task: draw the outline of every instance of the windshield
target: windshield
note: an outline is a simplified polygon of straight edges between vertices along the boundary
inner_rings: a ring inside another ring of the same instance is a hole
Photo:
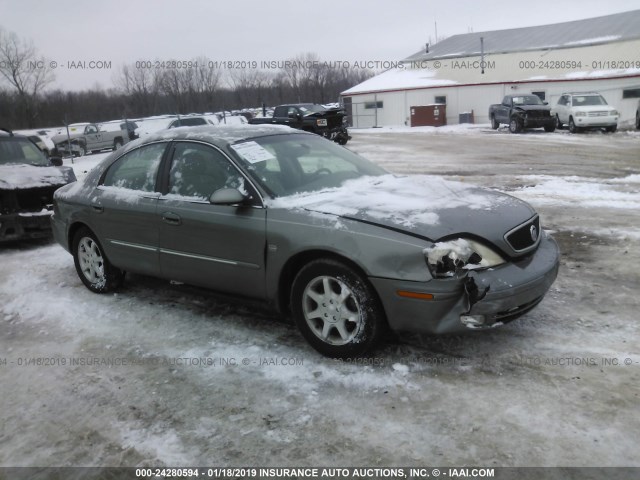
[[[573,96],[572,101],[572,106],[588,106],[607,105],[607,103],[602,96],[598,95],[588,95],[586,96]]]
[[[253,179],[263,186],[265,190],[273,196],[277,197],[341,186],[347,180],[367,176],[374,176],[386,174],[385,170],[345,148],[315,135],[290,134],[261,137],[232,145],[231,147],[244,164],[246,169]]]
[[[18,163],[35,165],[40,166],[49,166],[50,164],[48,160],[44,155],[32,142],[25,138],[11,137],[0,139],[0,164],[14,164]]]
[[[523,96],[513,97],[513,105],[543,105],[542,101],[540,99],[537,95],[525,95],[527,96]]]

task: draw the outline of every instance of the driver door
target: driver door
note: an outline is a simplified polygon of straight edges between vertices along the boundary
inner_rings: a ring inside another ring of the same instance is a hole
[[[183,141],[175,143],[169,168],[168,187],[158,201],[158,211],[160,226],[160,263],[163,277],[230,293],[260,298],[265,297],[265,268],[266,214],[258,195],[237,169],[221,151],[203,143]],[[208,201],[212,193],[221,188],[236,188],[254,199],[245,205],[213,205]]]

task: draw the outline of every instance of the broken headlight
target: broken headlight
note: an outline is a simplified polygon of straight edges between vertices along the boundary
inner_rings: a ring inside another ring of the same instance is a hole
[[[451,277],[462,271],[490,268],[503,264],[505,261],[498,253],[478,242],[469,239],[459,238],[459,239],[436,243],[423,251],[425,255],[427,263],[433,277],[438,278]]]

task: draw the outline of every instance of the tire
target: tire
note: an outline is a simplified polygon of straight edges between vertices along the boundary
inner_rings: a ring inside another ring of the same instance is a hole
[[[564,129],[564,126],[560,120],[558,115],[556,113],[556,127],[559,131],[560,130]]]
[[[334,358],[350,358],[359,356],[370,350],[380,341],[386,326],[386,321],[382,307],[375,291],[368,281],[353,269],[333,259],[318,259],[304,266],[294,279],[291,291],[291,305],[294,319],[301,333],[314,349],[326,356]]]
[[[640,113],[638,110],[636,113],[636,125],[635,123],[636,129],[640,130]]]
[[[553,125],[549,125],[544,127],[545,132],[546,132],[550,133],[555,131],[556,130],[556,126],[555,124]]]
[[[120,139],[115,139],[114,142],[113,151],[115,151],[119,149],[123,146],[123,141]]]
[[[569,120],[569,129],[570,133],[574,134],[579,132],[581,130],[575,125],[574,121],[572,117],[570,117]]]
[[[82,144],[78,144],[79,149],[78,154],[79,157],[85,156],[87,151],[86,152],[86,147]]]
[[[500,124],[495,118],[495,116],[492,116],[491,119],[491,128],[495,130],[496,130],[499,128]]]
[[[112,266],[104,254],[103,249],[94,233],[85,226],[77,231],[73,238],[72,247],[75,267],[78,275],[85,286],[94,293],[104,293],[112,291],[121,286],[124,278],[124,272]]]
[[[509,129],[511,133],[520,133],[522,130],[522,123],[515,117],[511,117],[509,125]]]
[[[348,141],[348,138],[345,136],[340,136],[336,139],[336,143],[337,143],[342,146],[346,145]]]
[[[616,132],[617,128],[617,125],[609,127],[608,127],[604,130],[609,133],[612,133]]]

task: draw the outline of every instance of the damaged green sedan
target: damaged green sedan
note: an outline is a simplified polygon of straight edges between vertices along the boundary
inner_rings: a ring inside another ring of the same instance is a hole
[[[56,191],[52,224],[56,240],[73,255],[78,276],[89,289],[100,294],[120,287],[126,271],[168,279],[269,302],[280,312],[292,316],[303,335],[316,350],[333,358],[361,355],[382,340],[388,330],[441,334],[496,327],[523,315],[539,303],[557,276],[559,261],[558,245],[542,230],[539,217],[530,205],[513,197],[432,176],[394,176],[343,147],[312,134],[276,126],[245,126],[241,127],[202,127],[164,131],[130,143],[104,160],[82,180]]]

